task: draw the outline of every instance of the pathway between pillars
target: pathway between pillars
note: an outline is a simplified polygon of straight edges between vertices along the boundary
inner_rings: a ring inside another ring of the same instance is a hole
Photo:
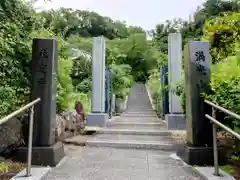
[[[102,128],[94,138],[88,141],[79,156],[67,157],[65,162],[51,171],[45,178],[45,180],[127,180],[202,180],[191,169],[178,160],[172,158],[171,155],[175,150],[174,142],[169,135],[168,131],[165,129],[165,125],[162,121],[158,119],[155,113],[152,109],[145,86],[142,84],[137,84],[133,86],[129,99],[126,112],[122,114],[122,116],[108,123],[106,127]]]

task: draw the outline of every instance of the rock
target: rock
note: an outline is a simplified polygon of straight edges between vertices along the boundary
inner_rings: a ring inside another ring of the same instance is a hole
[[[75,111],[73,111],[69,110],[64,112],[59,115],[57,115],[56,124],[56,139],[63,139],[69,137],[75,136],[77,134],[81,133],[85,126],[78,120],[78,117]]]
[[[14,118],[5,123],[1,125],[0,126],[0,134],[1,132],[0,141],[0,155],[4,157],[9,155],[16,149],[20,146],[27,143],[28,141],[28,130],[29,126],[28,121],[28,113],[24,113],[26,114],[21,114],[21,118]],[[56,118],[56,127],[55,132],[56,140],[59,140],[74,136],[78,134],[82,133],[83,129],[84,129],[85,125],[78,120],[78,116],[74,110],[73,111],[69,110],[57,115]]]
[[[22,124],[20,120],[18,118],[14,118],[5,123],[0,126],[0,134],[1,132],[0,141],[0,154],[3,156],[7,156],[18,147],[23,144],[22,128]]]

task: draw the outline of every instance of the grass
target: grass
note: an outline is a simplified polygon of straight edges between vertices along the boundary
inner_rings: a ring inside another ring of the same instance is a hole
[[[234,168],[230,165],[223,165],[225,166],[220,166],[221,170],[222,170],[227,173],[233,175],[235,174],[235,172]]]
[[[16,174],[24,169],[26,165],[22,163],[10,161],[8,160],[4,161],[1,161],[0,164],[0,179],[7,180],[12,178],[10,177],[12,177]]]

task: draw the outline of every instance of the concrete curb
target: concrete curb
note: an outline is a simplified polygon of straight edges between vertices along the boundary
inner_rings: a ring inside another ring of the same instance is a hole
[[[203,177],[204,179],[205,180],[237,180],[234,177],[229,174],[225,172],[220,169],[219,170],[220,176],[216,176],[213,174],[214,170],[214,167],[194,167],[193,169],[199,173],[199,175]]]
[[[190,173],[196,174],[202,178],[204,180],[237,180],[234,177],[229,174],[225,172],[220,169],[219,169],[221,176],[217,176],[213,175],[214,169],[214,167],[199,167],[201,166],[195,167],[191,166],[186,163],[180,158],[175,154],[171,154],[170,157],[179,161],[181,161],[188,170],[191,171]]]
[[[153,110],[156,110],[155,106],[154,106],[152,97],[151,96],[150,89],[149,89],[147,84],[145,84],[145,85],[147,92],[148,96],[150,100],[151,105]]]
[[[33,168],[32,166],[31,171],[31,176],[29,177],[24,176],[26,175],[26,169],[24,169],[24,170],[20,172],[12,178],[10,179],[13,180],[41,180],[50,172],[51,168],[49,167],[35,167]]]
[[[124,111],[126,111],[127,107],[128,100],[129,96],[127,96],[124,103]]]

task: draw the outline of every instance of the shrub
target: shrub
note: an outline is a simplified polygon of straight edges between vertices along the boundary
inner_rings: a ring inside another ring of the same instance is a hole
[[[175,94],[176,92],[176,95],[180,97],[180,101],[182,109],[184,114],[186,113],[186,108],[185,95],[186,97],[185,92],[185,84],[184,75],[182,75],[182,80],[176,83],[175,88],[174,86],[172,90]]]
[[[155,69],[151,71],[150,74],[148,82],[148,84],[150,91],[153,101],[153,103],[156,109],[157,113],[161,113],[162,109],[161,111],[161,101],[162,103],[161,94],[161,84],[159,70],[157,69]]]
[[[91,91],[92,89],[91,79],[85,78],[87,79],[85,79],[79,83],[76,87],[76,91],[78,92],[87,93]]]
[[[205,95],[205,98],[227,109],[236,113],[240,114],[240,70],[239,61],[237,57],[238,56],[233,56],[229,57],[223,61],[216,64],[212,69],[213,69],[211,77],[211,86],[212,94]],[[223,118],[219,119],[232,128],[240,128],[240,121],[227,116]]]
[[[118,65],[112,64],[111,67],[111,76],[112,88],[113,92],[116,96],[116,98],[124,99],[129,93],[130,91],[131,86],[133,82],[133,79],[131,73],[131,68],[129,65],[121,64],[123,65]]]
[[[213,63],[217,62],[220,60],[224,59],[230,55],[235,55],[235,49],[236,41],[240,40],[240,13],[227,13],[223,15],[225,16],[220,16],[210,20],[205,23],[204,28],[204,34],[203,39],[205,40],[209,40],[211,44],[211,54],[213,58]]]

